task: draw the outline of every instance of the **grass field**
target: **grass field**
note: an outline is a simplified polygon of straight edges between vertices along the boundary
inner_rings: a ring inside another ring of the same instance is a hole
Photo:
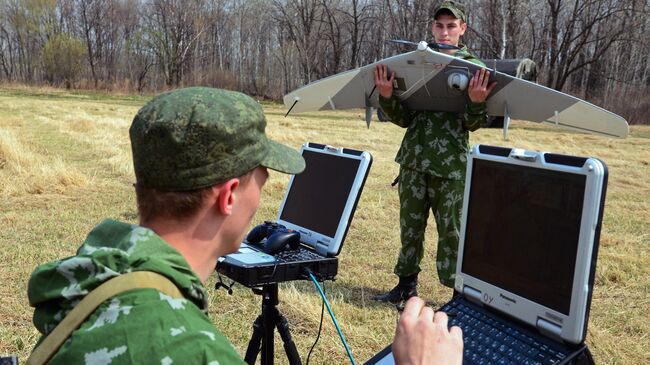
[[[128,130],[133,114],[150,98],[96,94],[75,94],[54,90],[0,88],[0,297],[0,354],[17,354],[23,362],[39,336],[31,323],[32,312],[26,297],[27,280],[34,267],[47,261],[72,255],[90,230],[105,217],[132,222],[137,220],[132,184],[133,180]],[[471,134],[471,142],[598,157],[608,164],[610,173],[595,286],[587,340],[598,364],[650,364],[650,209],[650,126],[632,126],[629,139],[619,140],[566,132],[526,122],[514,122],[507,141],[502,138],[502,130],[484,129]],[[361,364],[391,341],[397,316],[394,307],[373,302],[370,297],[391,287],[397,282],[392,272],[398,249],[398,202],[396,189],[390,186],[399,168],[393,160],[404,131],[389,123],[375,123],[366,130],[362,111],[301,114],[284,118],[284,106],[264,103],[268,119],[268,132],[271,137],[296,148],[308,141],[365,150],[373,154],[374,162],[341,255],[337,281],[326,283],[326,292],[357,362]],[[260,297],[237,285],[231,297],[223,290],[215,291],[213,277],[207,285],[211,303],[210,318],[243,355],[251,334],[251,325],[260,311]],[[303,362],[317,334],[322,301],[309,281],[281,284],[279,308],[288,319]],[[451,292],[437,283],[434,263],[436,235],[432,219],[427,234],[427,250],[419,293],[434,307],[449,300]],[[311,364],[347,363],[345,351],[326,312],[321,339],[311,358]],[[253,224],[275,217],[288,177],[272,172],[263,194],[263,201]],[[287,363],[277,335],[276,358],[278,363]]]

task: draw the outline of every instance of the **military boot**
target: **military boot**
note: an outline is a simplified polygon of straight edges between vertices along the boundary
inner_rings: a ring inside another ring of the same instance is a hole
[[[392,289],[387,293],[377,295],[373,299],[381,302],[385,302],[389,303],[398,304],[403,301],[405,301],[414,296],[417,296],[417,279],[418,273],[407,276],[399,278],[399,283]]]

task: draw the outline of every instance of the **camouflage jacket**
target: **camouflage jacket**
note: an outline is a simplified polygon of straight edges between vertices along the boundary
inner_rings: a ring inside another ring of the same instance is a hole
[[[98,307],[61,347],[49,364],[244,364],[242,359],[224,336],[219,333],[206,315],[207,299],[205,288],[180,253],[147,228],[106,220],[96,227],[89,235],[75,256],[45,264],[36,269],[29,280],[28,293],[30,304],[35,308],[33,320],[36,327],[43,335],[47,335],[83,297],[106,280],[127,272],[145,270],[159,273],[169,278],[184,295],[185,299],[174,299],[153,289],[136,289],[115,296]]]
[[[380,106],[390,119],[392,123],[407,129],[395,160],[403,167],[444,178],[456,180],[464,180],[469,142],[469,131],[473,131],[487,124],[487,109],[485,103],[468,103],[464,113],[417,111],[411,111],[402,105],[394,94],[389,100],[380,96]],[[464,45],[454,56],[485,66],[482,62],[468,52]]]

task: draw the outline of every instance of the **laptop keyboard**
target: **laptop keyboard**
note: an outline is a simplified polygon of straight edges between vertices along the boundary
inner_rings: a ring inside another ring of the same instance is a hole
[[[450,314],[449,326],[458,326],[463,330],[464,350],[463,365],[509,365],[513,364],[538,365],[547,365],[558,364],[566,358],[569,353],[559,348],[555,348],[534,338],[491,317],[458,301],[454,300],[439,309]]]
[[[297,262],[318,260],[322,260],[323,256],[311,251],[305,249],[301,247],[296,250],[288,250],[277,253],[275,257],[277,261],[286,263]]]

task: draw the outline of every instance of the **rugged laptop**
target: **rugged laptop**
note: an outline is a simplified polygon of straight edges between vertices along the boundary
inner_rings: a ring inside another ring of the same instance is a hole
[[[275,223],[284,226],[288,230],[299,233],[299,244],[294,247],[287,247],[271,254],[265,251],[266,239],[256,244],[249,243],[245,240],[238,252],[219,258],[216,271],[248,287],[254,287],[286,281],[308,279],[307,269],[318,278],[324,280],[332,279],[337,275],[338,263],[337,256],[340,252],[372,162],[372,157],[369,153],[345,148],[339,148],[313,143],[305,143],[300,150],[306,162],[306,170],[300,174],[292,176],[287,189]]]
[[[469,157],[461,225],[461,232],[454,295],[451,301],[439,309],[449,314],[449,324],[462,327],[464,340],[464,364],[567,364],[585,350],[584,340],[586,335],[607,182],[607,166],[597,159],[480,145],[472,148]],[[370,360],[366,364],[393,364],[389,346]]]

